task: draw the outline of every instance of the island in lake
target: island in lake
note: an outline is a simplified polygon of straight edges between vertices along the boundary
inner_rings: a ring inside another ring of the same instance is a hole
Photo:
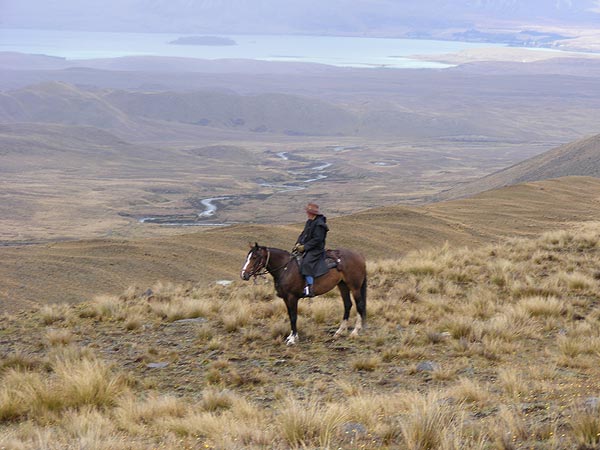
[[[232,39],[224,37],[214,36],[188,36],[184,37],[181,37],[175,40],[169,42],[169,44],[182,45],[195,45],[218,46],[226,46],[237,45],[237,43]]]

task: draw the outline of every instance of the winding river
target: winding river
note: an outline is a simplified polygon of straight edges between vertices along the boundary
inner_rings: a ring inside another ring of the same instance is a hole
[[[232,223],[214,223],[206,220],[214,217],[217,213],[218,207],[215,203],[221,200],[227,200],[237,198],[234,196],[210,197],[199,201],[205,209],[197,213],[144,217],[138,220],[141,223],[156,224],[166,226],[179,226],[183,227],[188,226],[226,226]],[[307,184],[328,178],[322,172],[332,166],[332,163],[326,162],[320,162],[304,169],[288,170],[288,174],[293,175],[297,181],[288,184],[284,183],[269,183],[267,182],[259,183],[259,186],[272,189],[275,191],[273,195],[282,193],[307,189]],[[289,161],[288,152],[277,152],[276,156],[285,161]]]

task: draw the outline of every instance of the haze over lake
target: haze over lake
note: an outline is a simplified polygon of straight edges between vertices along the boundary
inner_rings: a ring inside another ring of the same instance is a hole
[[[431,68],[443,68],[449,65],[433,61],[426,61],[410,58],[414,55],[436,55],[483,47],[505,47],[499,44],[407,39],[294,35],[228,35],[219,37],[235,40],[235,45],[178,45],[169,43],[189,35],[160,33],[131,33],[14,29],[0,29],[0,51],[7,51],[54,56],[72,59],[110,58],[137,55],[148,55],[199,58],[203,59],[240,58],[273,61],[307,62],[350,67]]]

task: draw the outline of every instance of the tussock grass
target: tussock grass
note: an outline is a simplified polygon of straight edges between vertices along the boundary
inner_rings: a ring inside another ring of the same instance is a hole
[[[292,448],[309,447],[329,448],[338,428],[348,416],[340,405],[321,405],[317,400],[310,400],[306,402],[300,402],[294,398],[288,397],[282,401],[278,409],[277,421],[279,429],[285,440]]]
[[[124,305],[122,300],[117,296],[102,295],[95,298],[92,306],[93,310],[93,316],[105,319],[110,318],[116,318],[121,312]]]
[[[54,372],[56,376],[55,388],[60,395],[65,407],[78,407],[84,405],[99,407],[115,406],[119,397],[128,391],[126,379],[119,375],[113,373],[112,369],[102,361],[93,359],[83,359],[79,361],[60,360],[54,366]]]
[[[532,317],[557,317],[565,314],[568,308],[565,302],[555,297],[548,297],[534,296],[532,297],[525,297],[521,298],[518,305]]]
[[[368,327],[357,339],[331,338],[342,318],[343,306],[337,292],[300,303],[298,323],[300,344],[288,348],[282,343],[290,331],[286,308],[274,295],[272,283],[242,283],[204,288],[158,283],[149,289],[131,288],[120,296],[102,296],[77,306],[53,305],[20,315],[0,317],[0,420],[0,445],[9,448],[97,448],[101,449],[186,448],[359,448],[440,449],[593,448],[598,446],[598,411],[579,405],[598,394],[600,341],[599,284],[600,262],[599,225],[579,229],[546,234],[535,240],[511,239],[478,249],[444,247],[412,253],[398,260],[369,261]],[[433,369],[416,369],[423,361],[432,361]],[[165,367],[148,367],[148,362],[165,362]],[[353,307],[350,325],[357,314]]]
[[[454,440],[453,438],[460,437],[460,424],[462,420],[459,416],[461,410],[445,402],[435,392],[427,395],[414,394],[410,396],[410,405],[406,414],[400,421],[399,426],[404,443],[408,449],[417,450],[449,448]]]
[[[491,401],[491,395],[489,391],[477,381],[464,377],[460,377],[458,381],[454,386],[450,388],[449,393],[451,397],[455,398],[461,402],[474,403],[482,406]]]
[[[54,304],[50,305],[46,305],[42,306],[39,313],[41,321],[44,325],[50,325],[56,323],[54,322],[63,321],[67,319],[70,311],[68,305],[64,304]]]
[[[155,426],[163,420],[171,418],[182,418],[188,411],[188,405],[180,399],[169,395],[160,396],[153,393],[144,399],[138,399],[133,395],[130,394],[123,397],[115,409],[113,414],[116,423],[119,428],[133,435],[139,435],[144,433],[146,427]]]
[[[12,369],[23,370],[23,371],[32,370],[42,365],[42,361],[39,359],[29,354],[24,353],[18,350],[5,356],[0,359],[0,374],[5,371],[12,368]]]
[[[568,424],[572,430],[575,441],[578,444],[579,448],[597,448],[600,443],[600,412],[597,407],[573,406],[570,410]]]
[[[362,371],[373,371],[377,369],[381,362],[379,356],[367,356],[358,358],[352,361],[352,366],[355,370]]]
[[[61,345],[67,345],[73,342],[74,337],[69,329],[49,329],[45,335],[45,340],[50,346]]]

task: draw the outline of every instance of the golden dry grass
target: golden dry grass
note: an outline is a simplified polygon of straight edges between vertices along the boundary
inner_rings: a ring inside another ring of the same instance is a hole
[[[199,288],[166,283],[153,285],[152,295],[132,289],[119,296],[101,296],[90,302],[72,306],[45,307],[0,318],[0,336],[4,344],[0,366],[0,447],[15,449],[44,448],[93,448],[108,449],[177,448],[252,449],[323,448],[446,449],[595,448],[598,444],[598,399],[600,395],[600,323],[599,319],[600,225],[593,223],[574,230],[549,233],[532,240],[514,239],[476,249],[444,247],[408,254],[404,259],[369,261],[369,327],[356,339],[332,339],[342,315],[342,301],[333,294],[301,302],[299,321],[300,345],[288,349],[282,342],[290,329],[283,301],[274,297],[272,283],[245,283]]]

